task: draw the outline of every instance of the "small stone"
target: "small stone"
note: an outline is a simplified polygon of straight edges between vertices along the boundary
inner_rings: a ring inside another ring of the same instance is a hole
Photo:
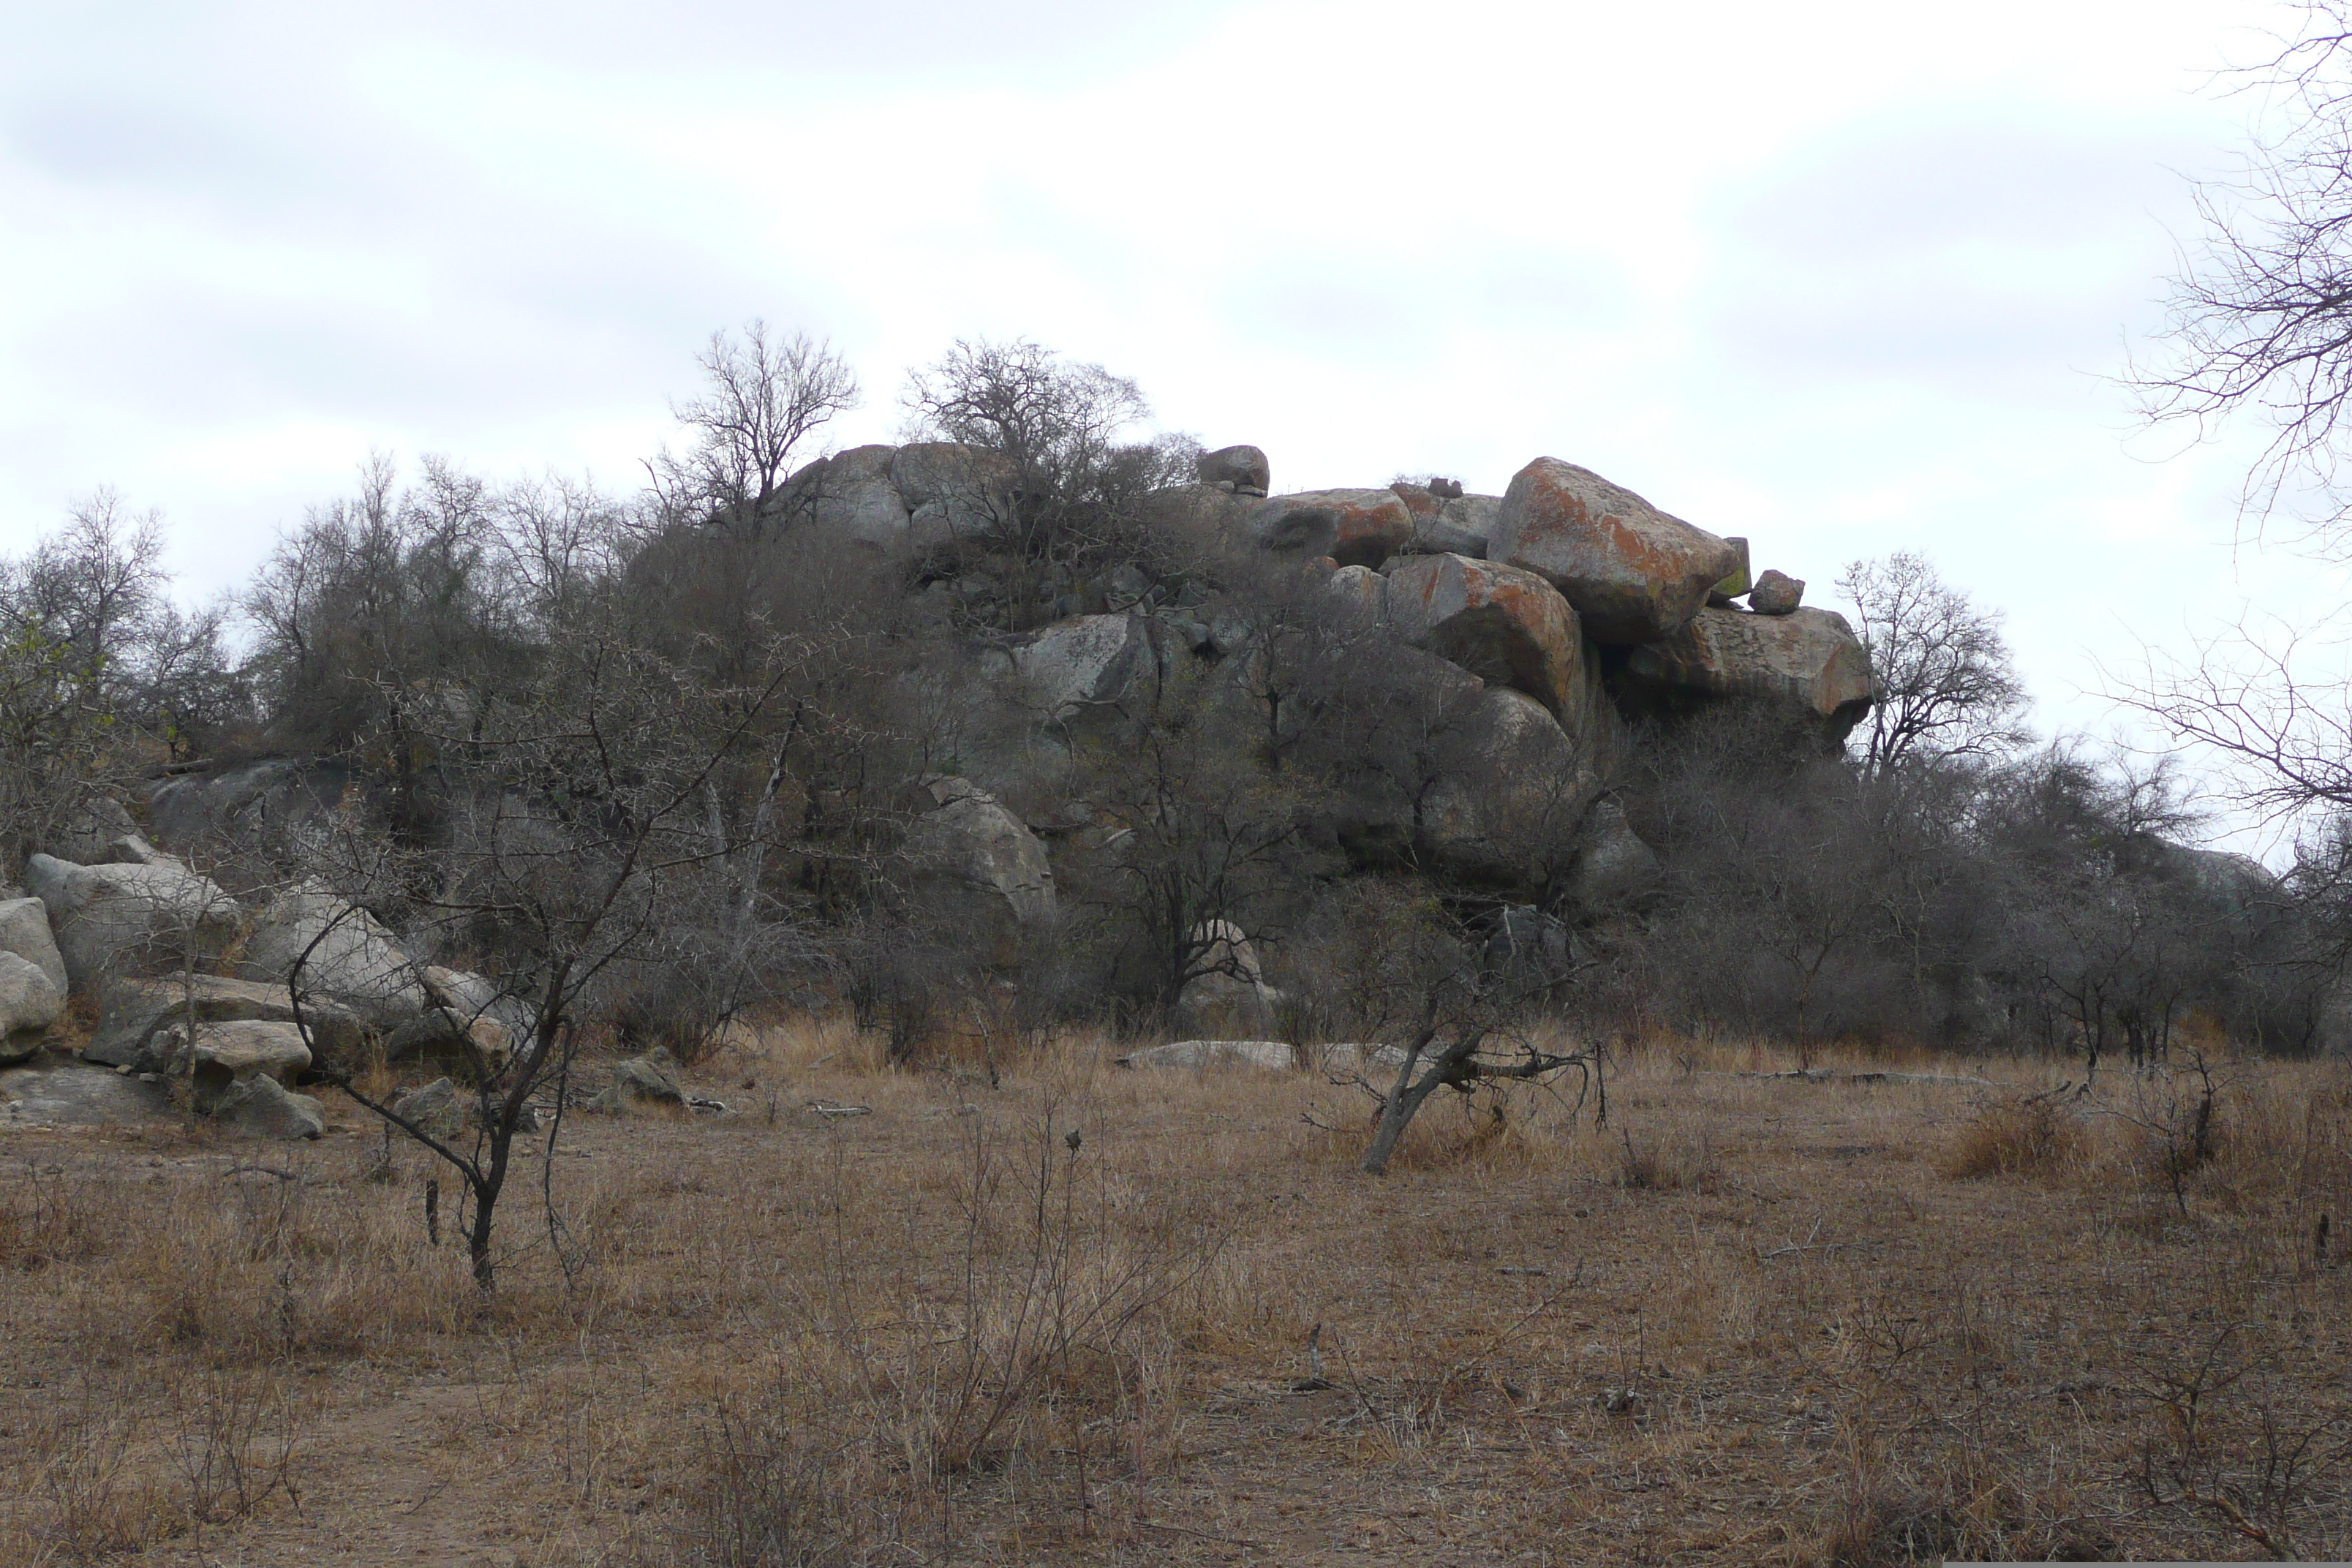
[[[1801,605],[1805,584],[1776,570],[1769,569],[1760,574],[1748,595],[1749,606],[1755,613],[1772,616],[1787,616],[1794,613]]]

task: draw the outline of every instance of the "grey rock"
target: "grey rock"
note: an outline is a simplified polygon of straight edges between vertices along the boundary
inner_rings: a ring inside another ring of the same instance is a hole
[[[1556,975],[1567,970],[1571,950],[1568,928],[1533,905],[1507,905],[1498,915],[1481,954],[1488,969],[1522,972],[1532,976]]]
[[[158,849],[141,835],[132,833],[121,836],[109,844],[99,859],[99,863],[152,866],[165,865],[187,869],[184,862]]]
[[[314,1098],[288,1090],[272,1078],[257,1074],[229,1085],[214,1103],[209,1114],[215,1121],[251,1137],[286,1141],[317,1139],[325,1131],[324,1107]]]
[[[427,1133],[444,1139],[454,1137],[465,1128],[467,1109],[453,1080],[445,1076],[429,1084],[396,1098],[390,1106],[394,1112]]]
[[[149,1125],[174,1115],[167,1087],[53,1055],[11,1068],[0,1081],[0,1129],[50,1126],[115,1127]]]
[[[416,969],[388,930],[372,915],[314,879],[281,892],[259,913],[246,944],[241,971],[247,978],[285,983],[298,980],[306,995],[315,991],[342,1002],[379,1026],[391,1027],[415,1016],[426,1005],[427,996]]]
[[[1391,489],[1337,489],[1277,496],[1257,502],[1247,521],[1248,531],[1261,549],[1295,552],[1307,558],[1328,557],[1340,566],[1358,564],[1375,567],[1405,546],[1413,535],[1412,516],[1402,500]]]
[[[428,1006],[393,1030],[383,1041],[383,1058],[388,1064],[402,1064],[421,1059],[465,1076],[468,1081],[479,1081],[502,1068],[511,1052],[513,1037],[504,1024],[488,1016],[469,1016],[438,1006]]]
[[[161,1036],[170,1026],[250,1021],[295,1025],[298,1012],[290,988],[283,984],[205,975],[186,975],[149,982],[121,981],[101,986],[100,1024],[81,1055],[85,1061],[139,1071],[161,1071],[168,1061],[168,1047]],[[298,1015],[317,1054],[347,1061],[358,1052],[366,1030],[358,1014],[327,997],[305,995]]]
[[[238,905],[215,883],[175,864],[78,866],[37,854],[26,864],[27,889],[47,906],[51,928],[72,988],[92,985],[106,976],[162,973],[215,959],[236,937],[243,916]]]
[[[1267,1032],[1276,1025],[1281,993],[1265,983],[1254,946],[1239,926],[1221,919],[1195,928],[1194,940],[1205,943],[1197,962],[1208,970],[1186,982],[1176,1006],[1176,1027],[1188,1032],[1244,1031]]]
[[[1452,553],[1476,559],[1486,559],[1500,497],[1463,494],[1457,480],[1452,483],[1452,494],[1443,494],[1431,488],[1401,481],[1390,487],[1405,503],[1412,517],[1413,531],[1402,548],[1409,553]]]
[[[658,1047],[644,1055],[623,1061],[615,1069],[607,1089],[590,1101],[585,1109],[602,1112],[618,1112],[643,1102],[686,1104],[686,1097],[676,1077],[677,1063],[667,1047]]]
[[[1724,542],[1737,549],[1738,558],[1738,567],[1711,587],[1706,603],[1713,607],[1727,607],[1749,592],[1752,586],[1748,540],[1740,536],[1727,536]]]
[[[1567,881],[1566,892],[1579,911],[1590,916],[1622,910],[1656,887],[1664,874],[1656,853],[1633,832],[1620,804],[1611,799],[1595,803],[1580,827],[1578,857]]]
[[[925,880],[982,895],[991,906],[977,918],[1010,935],[1049,932],[1058,922],[1059,911],[1050,861],[1044,845],[1024,822],[968,780],[934,776],[923,785],[935,804],[911,825],[908,847]]]
[[[1150,692],[1165,668],[1153,619],[1137,613],[1081,616],[1045,627],[1010,653],[1021,705],[1045,721],[1070,721]]]
[[[873,543],[891,545],[907,539],[911,510],[891,479],[891,468],[898,448],[887,445],[867,445],[821,458],[795,472],[781,489],[780,510],[804,518],[817,527],[837,530]]]
[[[1264,497],[1270,489],[1270,463],[1265,451],[1254,446],[1237,444],[1202,454],[1197,461],[1197,475],[1203,485],[1230,485],[1236,490],[1250,489]]]
[[[167,1025],[157,1039],[166,1064],[163,1071],[190,1078],[198,1105],[210,1107],[231,1084],[258,1075],[286,1083],[297,1079],[310,1068],[312,1057],[300,1030],[291,1024],[252,1020]]]
[[[1582,468],[1550,458],[1538,458],[1516,475],[1498,509],[1487,555],[1537,573],[1554,584],[1578,611],[1589,637],[1604,645],[1628,646],[1654,642],[1675,631],[1706,605],[1710,589],[1738,568],[1738,552],[1728,542],[1657,510],[1641,497]]]
[[[137,836],[138,826],[121,802],[110,795],[91,795],[69,807],[56,828],[41,837],[41,851],[58,859],[79,865],[102,863],[109,858],[108,847],[123,836]]]
[[[155,838],[164,847],[183,848],[226,836],[247,836],[266,830],[281,829],[337,807],[352,778],[342,764],[302,759],[275,759],[236,765],[211,773],[178,775],[159,782],[149,793],[147,811]]]
[[[1172,1042],[1135,1051],[1115,1059],[1118,1067],[1131,1068],[1203,1068],[1214,1067],[1244,1067],[1288,1071],[1297,1065],[1297,1052],[1287,1042],[1266,1040],[1196,1039]]]
[[[1455,877],[1490,886],[1513,889],[1543,879],[1543,859],[1570,836],[1599,790],[1593,749],[1570,734],[1544,706],[1515,689],[1486,688],[1447,738],[1445,763],[1423,803],[1421,827],[1424,855]]]
[[[1013,464],[1000,454],[959,443],[929,442],[902,446],[892,455],[890,479],[910,512],[910,531],[922,541],[983,536],[996,530],[1005,514],[1015,475]]]
[[[51,931],[47,906],[38,898],[16,897],[0,902],[0,952],[13,952],[36,965],[61,994],[67,991],[69,984],[66,966]]]
[[[1769,616],[1787,616],[1796,611],[1801,604],[1806,583],[1769,568],[1757,580],[1748,595],[1748,604],[1753,613]]]
[[[1368,631],[1385,623],[1387,598],[1382,574],[1360,564],[1339,568],[1323,580],[1318,597],[1320,603],[1340,626],[1351,631]]]
[[[0,1066],[30,1058],[40,1050],[49,1028],[65,1015],[67,996],[37,964],[12,952],[0,952]]]

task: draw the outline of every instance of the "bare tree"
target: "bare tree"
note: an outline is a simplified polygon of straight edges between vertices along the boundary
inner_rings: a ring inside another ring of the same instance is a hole
[[[1854,607],[1879,691],[1872,708],[1864,773],[1877,777],[1914,757],[1996,754],[2021,743],[2025,737],[2017,721],[2027,701],[2000,631],[2001,614],[1978,607],[1966,594],[1943,583],[1924,555],[1898,551],[1880,561],[1855,561],[1839,579],[1839,586]]]
[[[754,319],[736,336],[715,331],[698,361],[707,378],[702,395],[673,406],[673,414],[692,431],[692,445],[682,457],[665,451],[649,465],[656,493],[673,515],[695,514],[696,521],[723,513],[753,536],[766,526],[796,458],[813,434],[837,416],[856,406],[860,395],[856,378],[845,359],[826,342],[803,333],[773,334],[763,321]]]

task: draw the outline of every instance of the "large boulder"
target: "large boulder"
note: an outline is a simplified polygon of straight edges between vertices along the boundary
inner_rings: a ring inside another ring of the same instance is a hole
[[[438,1005],[429,1006],[396,1027],[383,1039],[383,1053],[386,1064],[401,1065],[422,1060],[446,1071],[459,1073],[470,1082],[479,1082],[503,1068],[513,1050],[514,1037],[505,1025],[489,1016],[467,1016]]]
[[[314,1098],[289,1090],[272,1077],[257,1074],[231,1083],[214,1101],[209,1111],[214,1121],[250,1137],[289,1141],[316,1139],[325,1131],[324,1107]]]
[[[1517,689],[1489,686],[1447,735],[1442,768],[1421,806],[1418,832],[1426,859],[1462,879],[1504,888],[1528,887],[1549,879],[1555,859],[1564,859],[1577,827],[1601,786],[1592,747],[1581,737],[1570,736],[1545,706]]]
[[[1204,943],[1196,964],[1205,970],[1186,982],[1176,1005],[1177,1028],[1189,1033],[1268,1033],[1276,1023],[1282,994],[1265,983],[1255,948],[1241,928],[1230,921],[1218,919],[1195,929],[1195,940]]]
[[[243,919],[239,906],[218,885],[174,862],[79,866],[37,854],[26,862],[26,889],[43,902],[71,988],[81,989],[107,976],[164,973],[212,962],[233,942]]]
[[[1621,688],[1634,707],[1654,706],[1669,710],[1713,700],[1738,700],[1770,705],[1808,728],[1817,727],[1829,743],[1841,742],[1871,706],[1875,689],[1868,653],[1841,615],[1817,609],[1800,609],[1784,616],[1763,616],[1733,609],[1705,608],[1667,637],[1632,651],[1621,678]]]
[[[289,1084],[309,1070],[313,1058],[299,1029],[291,1024],[245,1020],[229,1022],[167,1025],[159,1041],[167,1073],[187,1075],[198,1107],[210,1110],[233,1083],[261,1075]]]
[[[878,444],[859,447],[814,461],[794,473],[783,489],[783,507],[818,526],[835,529],[875,543],[896,544],[907,537],[910,510],[890,477],[898,447]]]
[[[1116,1058],[1115,1066],[1129,1068],[1204,1068],[1213,1067],[1246,1067],[1286,1071],[1297,1066],[1297,1052],[1284,1041],[1255,1039],[1190,1039],[1145,1047]]]
[[[37,1054],[50,1027],[65,1015],[67,994],[38,966],[15,952],[0,951],[0,1065],[11,1065]]]
[[[467,1109],[452,1079],[444,1076],[425,1086],[402,1095],[391,1102],[391,1110],[415,1127],[436,1138],[447,1139],[457,1136],[464,1128]]]
[[[90,1042],[79,1053],[85,1061],[141,1071],[160,1071],[166,1066],[172,1049],[163,1034],[174,1026],[259,1022],[293,1026],[298,1022],[309,1030],[310,1043],[320,1055],[349,1060],[361,1046],[367,1031],[357,1013],[323,996],[304,995],[299,1011],[289,985],[210,975],[176,975],[152,982],[119,981],[100,988],[101,1014]]]
[[[236,765],[211,773],[175,775],[158,782],[149,793],[147,814],[157,838],[166,847],[184,848],[222,837],[245,837],[277,831],[337,807],[352,781],[350,770],[339,763],[297,759],[276,759]]]
[[[26,897],[0,900],[0,951],[16,954],[38,967],[60,994],[67,992],[69,984],[66,966],[51,931],[47,907],[39,898]]]
[[[1738,552],[1728,542],[1657,510],[1642,498],[1579,466],[1540,457],[1516,474],[1497,510],[1487,556],[1537,573],[1556,585],[1581,616],[1587,635],[1603,644],[1625,646],[1655,642],[1686,623],[1706,603],[1711,588],[1738,567]]]
[[[108,847],[119,838],[138,834],[138,826],[122,803],[108,795],[86,795],[65,811],[54,828],[41,837],[41,852],[72,864],[99,864],[112,859]]]
[[[1571,709],[1583,685],[1582,644],[1577,614],[1557,590],[1540,576],[1522,569],[1448,553],[1405,558],[1387,571],[1386,607],[1389,626],[1404,640],[1454,662],[1492,685],[1507,686],[1535,698],[1556,716]]]
[[[1743,536],[1727,536],[1725,542],[1736,550],[1739,561],[1736,569],[1715,584],[1709,592],[1707,605],[1716,607],[1725,607],[1748,594],[1752,587],[1749,542]]]
[[[245,948],[241,973],[247,978],[299,984],[306,995],[315,992],[341,1001],[379,1026],[391,1027],[416,1015],[429,1002],[416,966],[400,948],[390,931],[365,910],[340,897],[324,884],[312,879],[280,892],[258,915]]]
[[[1124,613],[1075,617],[1044,628],[1010,653],[1023,705],[1048,721],[1070,721],[1150,693],[1164,668],[1154,620],[1147,616]]]
[[[1270,467],[1266,453],[1255,446],[1236,445],[1204,453],[1197,459],[1196,471],[1201,484],[1213,487],[1231,486],[1235,492],[1264,497],[1270,490]]]
[[[941,776],[925,781],[924,789],[934,805],[915,818],[908,831],[908,850],[921,878],[968,898],[977,894],[983,902],[974,914],[1002,939],[1051,931],[1059,916],[1052,870],[1045,846],[1028,827],[991,795],[965,779]]]
[[[1368,567],[1354,565],[1339,568],[1322,580],[1318,592],[1318,603],[1341,628],[1357,632],[1369,631],[1383,624],[1387,616],[1387,589],[1381,575]]]
[[[1412,513],[1393,489],[1328,489],[1274,497],[1259,503],[1249,520],[1249,530],[1262,549],[1297,552],[1308,558],[1328,556],[1339,565],[1376,566],[1404,547],[1414,532]]]

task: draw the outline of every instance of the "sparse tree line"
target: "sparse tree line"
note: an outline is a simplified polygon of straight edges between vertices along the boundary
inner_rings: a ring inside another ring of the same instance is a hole
[[[2184,847],[2193,825],[2174,772],[2100,761],[2080,742],[2032,743],[1999,622],[1908,553],[1853,566],[1841,584],[1873,660],[1879,699],[1844,748],[1826,754],[1745,708],[1608,718],[1612,742],[1564,771],[1497,732],[1476,680],[1371,628],[1326,578],[1230,536],[1186,437],[1154,435],[1134,384],[1026,343],[961,345],[908,383],[908,430],[946,470],[923,500],[955,525],[894,542],[847,536],[814,503],[856,456],[819,462],[826,424],[860,395],[836,353],[758,326],[711,342],[703,395],[678,406],[682,440],[628,496],[555,479],[492,483],[436,458],[404,476],[384,457],[290,530],[240,595],[200,614],[175,605],[160,564],[160,522],[101,494],[0,575],[0,797],[18,865],[94,791],[144,802],[164,779],[222,779],[267,758],[300,762],[302,784],[240,802],[216,790],[173,834],[226,887],[323,878],[432,961],[490,974],[530,1012],[548,1073],[564,1069],[580,1030],[691,1054],[743,1007],[848,1007],[910,1056],[948,1034],[1003,1043],[1070,1022],[1412,1045],[1507,1068],[1538,1020],[1567,1020],[1591,1040],[1652,1025],[1809,1041],[1855,1036],[2149,1060],[2193,1025],[2285,1052],[2326,1045],[2345,931],[2343,829],[2317,831],[2291,876]],[[1118,646],[1045,652],[1034,628],[1091,615]]]

